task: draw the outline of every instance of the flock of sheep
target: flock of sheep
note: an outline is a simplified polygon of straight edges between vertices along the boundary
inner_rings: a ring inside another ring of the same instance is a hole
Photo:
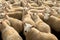
[[[2,40],[60,40],[56,37],[58,36],[56,36],[51,32],[51,28],[57,32],[58,33],[60,33],[60,0],[0,0],[0,29]],[[22,33],[22,37],[21,35]],[[24,34],[24,38],[23,36]]]

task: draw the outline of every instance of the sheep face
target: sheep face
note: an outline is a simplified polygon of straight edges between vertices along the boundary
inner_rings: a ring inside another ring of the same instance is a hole
[[[32,25],[27,23],[25,23],[24,28],[24,33],[25,35],[29,32],[32,27]]]

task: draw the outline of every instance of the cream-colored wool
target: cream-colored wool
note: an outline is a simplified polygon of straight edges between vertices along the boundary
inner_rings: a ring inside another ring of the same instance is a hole
[[[23,21],[23,22],[28,23],[32,25],[35,25],[34,21],[32,19],[30,14],[26,14],[25,16],[24,14]]]
[[[8,25],[12,25],[11,24],[9,21],[5,19],[5,21]],[[3,20],[4,20],[4,19],[3,18]]]
[[[1,21],[5,20],[8,25],[11,25],[9,21],[5,19],[6,15],[5,17],[5,13],[0,13],[0,21]]]
[[[11,25],[9,21],[7,20],[4,21],[9,25]],[[0,22],[4,20],[5,19],[0,19]],[[0,30],[1,32],[1,28],[0,26]]]
[[[42,5],[42,1],[41,0],[37,0],[36,4],[37,3],[40,7]]]
[[[50,14],[46,14],[45,12],[45,14],[41,13],[38,13],[39,18],[40,18],[44,21],[49,19]]]
[[[51,15],[53,15],[59,18],[60,18],[60,14],[59,14],[57,9],[52,9],[51,11]]]
[[[60,18],[60,7],[52,7],[52,9],[51,14],[55,16]]]
[[[17,7],[13,5],[12,4],[12,9],[8,10],[10,12],[21,11],[23,10],[23,7]]]
[[[46,13],[38,13],[38,15],[42,20],[46,20],[47,19],[48,20],[50,15],[53,15],[57,17],[60,17],[56,10],[54,8],[52,9],[47,8],[46,12],[45,10]]]
[[[0,24],[2,35],[2,39],[5,40],[23,40],[16,30],[12,27],[8,25],[5,21],[1,21],[3,22],[0,22]]]
[[[57,11],[55,9],[50,9],[51,11],[50,13],[38,13],[38,15],[40,18],[45,21],[46,19],[45,18],[47,18],[47,21],[49,19],[49,16],[53,15],[53,16],[56,16],[56,17],[60,18],[60,14],[57,13]],[[44,17],[46,17],[44,18]],[[48,11],[47,12],[48,12]]]
[[[19,2],[14,2],[16,3],[12,4],[13,9],[15,6],[15,8],[18,7],[23,7],[22,4],[22,2],[20,0]]]
[[[9,22],[10,22],[12,27],[16,29],[14,30],[18,30],[16,31],[21,32],[23,29],[23,25],[22,21],[14,18],[12,18],[8,16],[6,17]]]
[[[47,21],[46,21],[55,31],[60,32],[60,18],[56,17],[52,15],[51,15]]]
[[[39,8],[39,6],[34,6],[30,3],[28,3],[28,7],[32,9],[44,9],[44,6],[42,4]]]
[[[43,20],[44,20],[44,16],[43,13],[38,13],[37,15]]]
[[[44,33],[44,32],[41,32],[35,28],[32,27],[32,25],[26,24],[25,26],[24,29],[26,29],[26,30],[24,30],[24,34],[25,34],[26,40],[58,40],[56,36],[50,33]],[[27,28],[27,29],[26,29]]]
[[[32,13],[28,12],[29,8],[25,7],[23,11],[22,21],[25,23],[29,23],[33,25],[35,24],[33,20],[31,19],[31,15],[30,14]]]
[[[10,17],[14,17],[12,18],[20,19],[21,21],[22,17],[22,12],[16,11],[18,12],[12,12],[7,15]]]
[[[38,14],[41,19],[43,20],[52,27],[55,31],[60,32],[60,26],[59,28],[60,24],[59,26],[60,18],[60,17],[56,15],[52,15],[46,20],[44,19],[44,15],[39,14],[41,15]]]
[[[45,1],[44,4],[48,5],[50,7],[55,6],[53,5],[57,4],[51,1]]]
[[[7,11],[10,11],[6,14],[8,14],[8,16],[19,19],[22,19],[22,14],[23,8],[22,7],[18,7],[14,6],[16,7],[13,6],[13,8]]]
[[[35,12],[32,16],[33,21],[34,21],[36,25],[35,29],[36,28],[40,31],[42,32],[49,33],[51,32],[50,26],[46,24],[46,23],[42,21],[36,13]]]
[[[34,3],[30,3],[30,5],[34,7],[38,7],[38,4],[37,4],[33,2]]]
[[[21,0],[22,4],[23,7],[27,7],[28,5],[28,0]]]
[[[44,9],[44,6],[36,7],[30,6],[32,5],[28,4],[31,9]]]
[[[60,7],[60,1],[57,1],[56,6]]]
[[[10,4],[12,4],[16,2],[13,0],[7,0]],[[6,1],[6,0],[5,0],[5,1]]]
[[[44,9],[38,10],[40,9],[31,9],[27,12],[38,13],[44,13],[45,10]]]

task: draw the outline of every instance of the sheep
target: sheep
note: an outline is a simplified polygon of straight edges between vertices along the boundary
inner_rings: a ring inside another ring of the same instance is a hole
[[[29,7],[32,9],[44,9],[44,6],[43,5],[39,7],[40,6],[37,7],[33,6],[35,7],[31,6],[32,5],[28,3]]]
[[[45,10],[43,9],[31,9],[27,12],[38,13],[44,13]]]
[[[60,32],[59,28],[60,30],[59,25],[59,24],[60,18],[59,20],[60,16],[59,18],[58,14],[53,15],[55,14],[53,14],[49,16],[46,16],[50,18],[46,19],[48,20],[44,19],[44,15],[42,14],[43,15],[39,14],[39,17],[43,20],[48,24],[51,26],[49,27],[53,27],[51,28],[58,32]]]
[[[43,20],[44,20],[44,14],[42,13],[37,13],[37,14],[39,17],[40,18]]]
[[[35,24],[31,17],[30,13],[31,14],[32,13],[28,12],[28,9],[30,8],[27,8],[23,10],[23,15],[22,20],[25,24],[25,22],[28,23],[32,24],[33,26]]]
[[[44,19],[45,15],[41,14],[43,15],[39,14],[38,14],[40,18],[46,22],[46,23],[50,25],[51,28],[58,32],[60,32],[60,28],[59,25],[60,27],[59,23],[60,19],[58,18],[60,18],[58,14],[54,14],[52,11],[53,14],[49,16],[47,14],[48,19]],[[45,12],[45,14],[46,14],[46,13]]]
[[[33,13],[31,16],[33,20],[35,23],[36,27],[34,28],[37,28],[39,31],[47,33],[51,33],[51,30],[49,25],[42,21],[36,13]]]
[[[47,21],[45,22],[48,23],[55,31],[60,32],[60,18],[59,18],[55,16],[51,15]]]
[[[16,11],[14,12],[12,12],[8,13],[8,16],[13,18],[21,20],[22,18],[22,12]]]
[[[33,25],[26,23],[25,22],[24,29],[24,35],[25,33],[26,40],[58,40],[56,36],[50,33],[45,33],[40,31],[33,27]],[[43,28],[43,30],[44,30],[44,29]]]
[[[24,15],[24,16],[22,21],[26,23],[30,23],[31,25],[35,25],[35,24],[30,15],[31,14],[28,14]]]
[[[5,21],[4,19],[2,22],[0,20],[0,26],[2,34],[2,39],[5,40],[24,40],[22,38],[14,28],[8,25]]]
[[[16,29],[15,30],[19,31],[17,32],[22,32],[23,28],[23,22],[20,20],[10,17],[7,15],[6,14],[6,19],[10,22],[12,27]]]
[[[0,20],[1,22],[4,18],[5,20],[5,13],[0,13]],[[6,22],[8,25],[11,25],[9,21],[7,19]]]

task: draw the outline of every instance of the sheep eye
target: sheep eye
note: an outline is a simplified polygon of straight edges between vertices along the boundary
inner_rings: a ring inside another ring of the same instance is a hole
[[[27,32],[26,30],[25,33]]]

